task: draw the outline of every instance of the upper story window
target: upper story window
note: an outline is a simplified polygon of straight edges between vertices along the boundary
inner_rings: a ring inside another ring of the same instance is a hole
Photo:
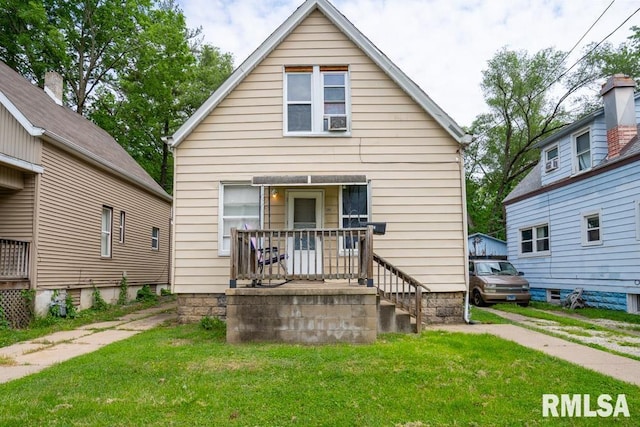
[[[591,153],[591,148],[590,133],[591,132],[587,131],[580,134],[577,134],[574,138],[574,151],[575,155],[574,164],[574,171],[575,173],[587,170],[591,168],[592,164]]]
[[[549,172],[558,168],[558,162],[559,154],[558,145],[554,145],[554,146],[544,151],[545,172]]]
[[[547,223],[532,227],[524,228],[520,230],[520,255],[547,255],[550,249],[549,242],[549,227]]]
[[[348,66],[302,66],[300,67],[285,67],[284,120],[284,128],[285,134],[329,134],[333,133],[342,134],[349,129],[349,117],[350,113],[349,96],[349,81]]]

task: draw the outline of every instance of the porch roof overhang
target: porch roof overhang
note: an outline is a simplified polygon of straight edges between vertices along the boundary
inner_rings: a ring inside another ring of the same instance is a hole
[[[366,175],[284,175],[280,176],[256,176],[252,177],[252,186],[301,186],[324,185],[363,185],[367,184],[367,179]]]

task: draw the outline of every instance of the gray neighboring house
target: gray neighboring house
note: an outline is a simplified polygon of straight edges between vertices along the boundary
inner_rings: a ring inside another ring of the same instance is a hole
[[[640,117],[640,93],[634,93],[636,82],[622,75],[616,75],[609,79],[601,91],[604,107],[572,124],[538,144],[541,151],[539,163],[508,196],[504,201],[506,212],[509,259],[520,271],[524,271],[531,286],[531,293],[534,300],[558,302],[576,288],[582,288],[587,305],[640,313],[640,140],[638,136]]]
[[[14,324],[25,323],[23,290],[35,290],[35,310],[41,314],[47,311],[55,291],[62,297],[70,295],[77,307],[91,307],[93,286],[100,288],[104,300],[117,300],[120,280],[126,275],[129,284],[130,298],[135,297],[136,288],[146,284],[162,287],[169,286],[171,198],[128,154],[108,133],[80,115],[62,105],[62,80],[58,74],[47,73],[45,91],[26,80],[5,64],[0,62],[0,303]]]
[[[474,233],[468,236],[469,257],[481,257],[501,259],[507,259],[507,243],[500,239],[481,233]]]

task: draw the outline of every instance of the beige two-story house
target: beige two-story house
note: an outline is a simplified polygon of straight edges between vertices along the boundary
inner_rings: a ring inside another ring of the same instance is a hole
[[[225,315],[225,289],[257,284],[241,280],[242,256],[235,230],[268,230],[251,238],[252,244],[280,251],[271,259],[259,254],[248,255],[261,274],[269,268],[273,280],[328,280],[349,276],[341,269],[353,260],[345,260],[361,248],[344,230],[376,224],[372,247],[378,264],[393,265],[424,286],[431,298],[446,302],[427,311],[429,322],[462,321],[466,282],[466,222],[462,150],[470,137],[412,81],[326,0],[307,0],[275,30],[168,141],[175,154],[173,291],[178,294],[181,321],[196,321],[199,315]],[[369,285],[377,286],[380,279],[365,274]]]

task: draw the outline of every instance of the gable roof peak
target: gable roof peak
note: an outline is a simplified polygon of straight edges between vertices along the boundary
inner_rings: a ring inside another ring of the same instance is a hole
[[[431,116],[459,143],[463,145],[471,142],[471,137],[414,82],[403,72],[365,36],[334,6],[327,0],[306,0],[254,51],[173,135],[168,138],[168,144],[173,148],[177,147],[214,108],[249,74],[296,28],[315,10],[319,10],[344,34],[395,82],[406,93]]]

